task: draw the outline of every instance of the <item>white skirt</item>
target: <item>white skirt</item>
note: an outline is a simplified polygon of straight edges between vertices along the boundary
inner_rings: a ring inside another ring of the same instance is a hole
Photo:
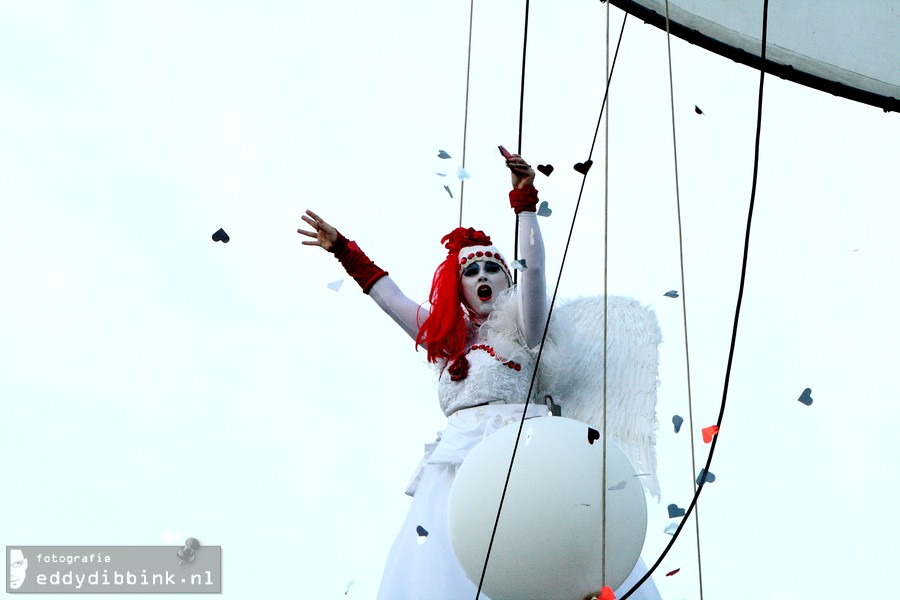
[[[413,499],[405,521],[389,553],[378,595],[378,600],[475,600],[478,586],[470,581],[457,560],[449,538],[447,516],[449,495],[456,472],[466,455],[485,437],[506,425],[521,420],[524,405],[497,404],[460,410],[449,417],[447,426],[436,444],[426,444],[426,453],[407,490]],[[651,578],[629,598],[636,600],[657,600],[661,598]],[[615,595],[624,594],[647,570],[642,559]],[[526,418],[547,416],[547,408],[541,405],[529,405]],[[491,600],[482,591],[480,600]]]

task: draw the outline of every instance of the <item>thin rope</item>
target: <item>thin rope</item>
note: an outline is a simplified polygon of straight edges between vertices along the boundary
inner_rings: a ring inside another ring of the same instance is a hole
[[[570,246],[576,220],[583,195],[587,174],[585,172],[576,203],[563,255],[559,272],[551,300],[538,352],[535,361],[535,367],[523,407],[523,418],[520,420],[508,471],[505,480],[483,567],[476,594],[475,600],[479,600],[501,514],[525,421],[524,416],[529,405],[542,355],[565,264]],[[628,15],[627,12],[623,20],[610,72],[606,82],[606,88],[591,148],[592,153],[599,131],[599,127],[607,100],[609,87],[614,70]]]
[[[692,483],[697,476],[695,440],[694,435],[695,431],[693,414],[689,342],[688,335],[687,300],[681,204],[680,199],[679,171],[678,164],[676,126],[674,96],[674,82],[672,62],[671,38],[668,0],[666,0],[665,6],[667,50],[672,131],[673,154],[678,231],[682,305],[688,406],[691,455],[691,463]],[[703,588],[699,506],[694,517],[696,540],[699,592],[700,600],[703,600]]]
[[[465,93],[464,120],[462,158],[462,168],[465,169],[466,161],[467,139],[467,132],[470,84],[471,63],[472,49],[473,25],[474,0],[470,0],[470,7],[467,56],[466,88]],[[461,179],[459,209],[459,227],[462,227],[463,203],[465,187],[465,178]]]
[[[601,582],[606,585],[607,549],[607,450],[608,446],[607,409],[608,321],[608,263],[609,187],[609,107],[607,98],[606,109],[605,133],[604,192],[604,233],[603,240],[604,244],[603,309],[603,347],[602,364],[603,370],[602,393],[603,450],[602,459],[602,488],[601,497],[603,509],[601,521],[602,539],[601,550],[602,554],[601,569]],[[609,80],[610,16],[609,2],[606,3],[605,76]]]
[[[757,123],[755,141],[755,149],[751,190],[742,260],[741,274],[725,377],[722,400],[716,426],[721,427],[725,410],[735,349],[737,333],[745,285],[751,227],[757,187],[759,162],[759,150],[761,133],[767,35],[768,0],[763,1],[763,17],[761,41],[760,78],[758,96]],[[693,512],[706,482],[706,476],[700,482],[681,522],[661,555],[644,576],[627,592],[618,600],[627,600],[635,590],[647,580],[661,563],[677,539],[685,524]],[[712,438],[711,446],[703,472],[708,475],[719,437],[719,434]]]

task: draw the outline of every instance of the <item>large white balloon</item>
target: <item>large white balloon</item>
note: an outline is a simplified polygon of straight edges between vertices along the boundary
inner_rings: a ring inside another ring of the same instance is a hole
[[[491,552],[482,591],[493,600],[580,600],[608,585],[615,589],[625,581],[639,559],[646,532],[646,503],[641,483],[625,454],[611,441],[607,443],[606,542],[603,535],[603,445],[586,423],[559,417],[533,418],[525,422]],[[450,538],[460,564],[476,585],[481,577],[519,424],[505,426],[475,447],[458,470],[450,495],[448,513]],[[605,582],[602,577],[605,546],[606,551]]]

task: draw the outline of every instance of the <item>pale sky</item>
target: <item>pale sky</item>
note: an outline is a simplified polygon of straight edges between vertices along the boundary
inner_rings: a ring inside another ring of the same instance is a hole
[[[334,258],[301,245],[295,232],[304,209],[312,208],[360,245],[412,298],[424,301],[442,250],[438,239],[458,224],[469,2],[78,2],[2,0],[0,6],[0,243],[4,284],[0,301],[0,443],[6,471],[0,486],[0,545],[179,545],[187,537],[222,547],[224,597],[343,598],[374,599],[386,554],[409,504],[403,492],[423,447],[445,423],[426,356],[348,279],[337,293],[327,285],[345,277]],[[725,420],[699,512],[704,593],[708,598],[802,600],[852,590],[854,597],[880,597],[892,589],[885,566],[897,563],[897,429],[896,352],[900,129],[898,116],[771,77],[766,80],[759,182],[744,302]],[[668,541],[666,505],[688,505],[693,482],[687,427],[675,435],[670,418],[688,414],[682,304],[686,300],[698,466],[709,451],[698,431],[717,419],[731,330],[752,172],[758,73],[673,38],[675,106],[686,281],[681,287],[665,33],[629,17],[613,82],[609,113],[609,291],[636,298],[655,311],[661,326],[658,451],[663,500],[648,499],[649,523],[643,558],[651,564]],[[523,150],[528,161],[557,168],[535,182],[554,214],[541,221],[554,285],[581,180],[570,166],[587,158],[603,93],[606,4],[584,1],[531,4]],[[516,149],[523,13],[522,2],[475,3],[463,224],[486,230],[511,255],[513,219],[506,197],[510,179],[495,146]],[[602,293],[604,172],[602,132],[558,293],[564,298]],[[699,598],[696,542],[691,523],[654,578],[666,600]],[[209,239],[220,226],[232,237],[228,246]],[[613,44],[623,14],[611,9]],[[804,388],[812,388],[812,406],[796,401]]]

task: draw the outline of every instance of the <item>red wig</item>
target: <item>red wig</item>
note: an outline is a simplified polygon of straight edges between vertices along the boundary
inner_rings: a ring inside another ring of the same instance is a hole
[[[464,352],[467,337],[466,322],[459,277],[459,251],[463,248],[475,245],[491,246],[491,239],[483,231],[459,227],[443,237],[441,241],[449,251],[447,257],[437,268],[434,275],[429,299],[431,306],[430,315],[420,327],[416,340],[417,345],[424,342],[427,350],[427,361],[434,363],[442,360],[453,361]]]

